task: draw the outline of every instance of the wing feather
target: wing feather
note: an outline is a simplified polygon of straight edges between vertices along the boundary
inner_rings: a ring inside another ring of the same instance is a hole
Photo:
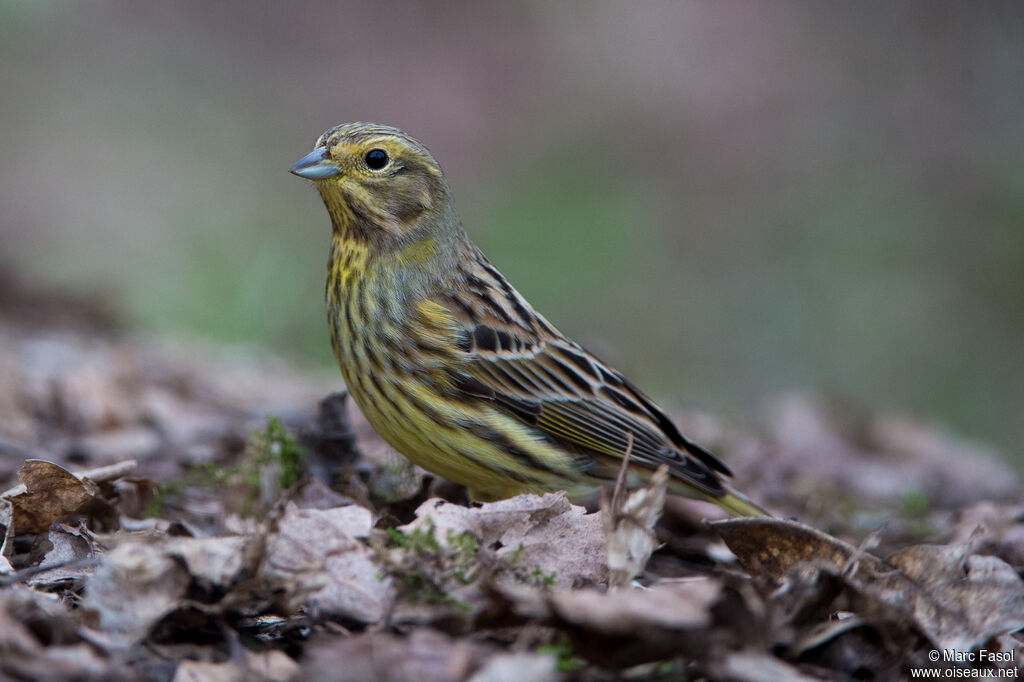
[[[492,292],[477,299],[487,299],[487,309],[479,312],[470,305],[449,303],[448,310],[462,327],[455,342],[459,358],[453,370],[452,384],[459,393],[493,401],[496,406],[572,451],[613,458],[623,457],[632,434],[631,460],[651,470],[665,463],[674,475],[715,497],[726,493],[715,471],[728,474],[728,469],[716,458],[684,437],[659,407],[616,372],[536,316],[533,334],[527,334],[523,324],[508,324],[508,309],[522,319],[526,305],[513,290],[496,290],[518,299],[513,303],[498,304]]]

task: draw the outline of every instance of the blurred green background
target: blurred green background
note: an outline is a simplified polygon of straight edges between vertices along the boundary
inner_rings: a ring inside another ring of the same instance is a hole
[[[325,128],[344,121],[370,120],[399,126],[428,144],[447,171],[469,233],[538,309],[668,404],[692,403],[740,419],[763,397],[794,387],[824,387],[878,410],[907,410],[999,446],[1020,463],[1024,421],[1024,7],[1016,2],[546,2],[62,2],[0,0],[0,264],[37,284],[98,293],[141,329],[266,346],[333,373],[321,303],[329,223],[314,189],[286,172]]]

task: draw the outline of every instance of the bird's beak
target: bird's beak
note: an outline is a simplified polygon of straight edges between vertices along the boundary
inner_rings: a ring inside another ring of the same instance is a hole
[[[334,163],[326,158],[327,151],[325,147],[317,147],[289,168],[289,172],[306,179],[319,180],[338,175],[342,172]]]

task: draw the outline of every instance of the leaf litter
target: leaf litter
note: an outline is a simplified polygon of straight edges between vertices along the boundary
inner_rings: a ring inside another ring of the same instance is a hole
[[[530,495],[478,505],[391,454],[339,392],[275,361],[218,357],[84,325],[45,330],[20,324],[0,312],[0,341],[9,349],[0,377],[0,616],[0,677],[16,679],[213,680],[505,680],[718,679],[725,680],[902,679],[915,667],[960,676],[1021,666],[1024,607],[1024,516],[1017,477],[988,451],[900,415],[867,415],[813,395],[785,396],[772,403],[764,429],[742,432],[705,415],[677,414],[682,427],[730,459],[738,485],[781,517],[700,522],[710,508],[666,497],[660,473],[649,487],[576,506],[562,494]],[[961,654],[961,660],[929,660],[932,650]],[[977,662],[981,649],[1003,655],[996,662]]]

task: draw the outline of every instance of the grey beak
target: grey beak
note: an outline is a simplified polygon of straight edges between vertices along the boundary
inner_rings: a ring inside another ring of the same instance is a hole
[[[340,169],[332,162],[326,159],[326,155],[327,151],[325,147],[318,147],[288,168],[290,172],[300,177],[311,180],[318,180],[334,176],[340,174]]]

